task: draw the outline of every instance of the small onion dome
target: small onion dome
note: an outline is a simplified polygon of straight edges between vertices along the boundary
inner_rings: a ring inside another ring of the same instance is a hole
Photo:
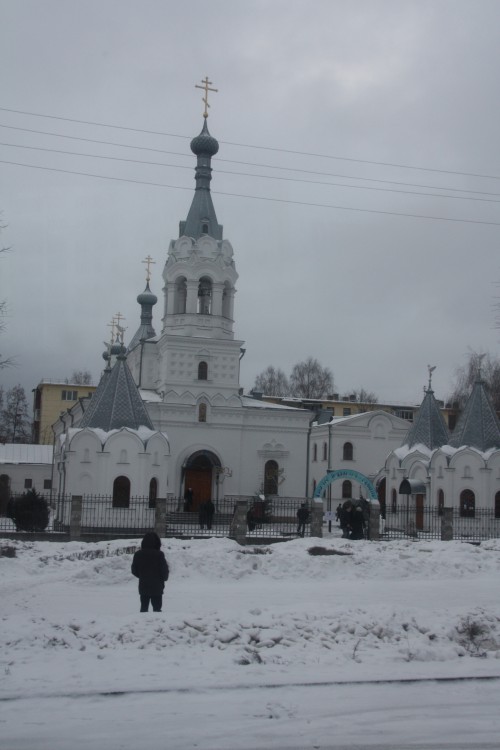
[[[118,356],[122,354],[122,349],[124,353],[125,352],[125,348],[121,342],[117,341],[111,346],[110,351],[110,355],[113,356]]]
[[[108,349],[106,349],[102,354],[102,358],[107,362],[109,362],[110,358],[110,354]]]
[[[192,139],[190,146],[193,153],[198,156],[204,155],[207,156],[213,156],[219,151],[219,144],[217,140],[211,136],[208,130],[206,118],[200,134]]]
[[[156,295],[152,293],[149,287],[149,283],[147,283],[145,290],[137,296],[137,302],[141,305],[154,305],[157,303],[158,299]]]

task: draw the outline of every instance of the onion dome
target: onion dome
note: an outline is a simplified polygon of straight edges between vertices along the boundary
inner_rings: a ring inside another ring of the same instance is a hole
[[[205,155],[210,157],[216,155],[219,149],[219,144],[217,140],[209,134],[206,118],[201,132],[199,135],[192,139],[190,146],[193,153],[197,156]]]
[[[145,289],[142,293],[137,296],[137,302],[141,305],[155,305],[158,300],[157,296],[151,292],[148,281]]]

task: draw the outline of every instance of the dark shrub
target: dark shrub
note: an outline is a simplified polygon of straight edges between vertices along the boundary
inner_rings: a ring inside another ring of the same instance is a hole
[[[16,530],[37,532],[45,530],[49,521],[49,507],[47,502],[44,497],[38,494],[34,488],[26,492],[20,497],[15,499],[12,504],[11,516],[16,526]]]

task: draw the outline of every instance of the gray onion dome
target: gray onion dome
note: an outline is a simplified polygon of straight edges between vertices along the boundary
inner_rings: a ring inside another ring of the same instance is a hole
[[[137,296],[137,302],[141,305],[155,305],[158,300],[157,296],[150,291],[149,283],[147,283],[146,288],[142,293]]]
[[[213,156],[219,151],[219,143],[215,138],[211,136],[208,130],[206,118],[200,134],[192,139],[190,146],[193,153],[197,156]]]

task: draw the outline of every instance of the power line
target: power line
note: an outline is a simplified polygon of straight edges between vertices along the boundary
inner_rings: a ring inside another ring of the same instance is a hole
[[[222,163],[228,163],[297,173],[306,174],[376,183],[435,190],[445,190],[460,193],[466,193],[475,195],[496,196],[500,197],[500,193],[488,191],[482,191],[460,188],[455,188],[451,186],[439,186],[369,177],[360,177],[344,174],[333,173],[315,170],[310,170],[294,167],[289,167],[215,157],[214,161]],[[0,128],[36,134],[46,135],[53,137],[130,149],[178,156],[192,159],[190,154],[150,147],[125,144],[117,142],[64,134],[41,130],[8,125],[0,123]]]
[[[500,201],[492,198],[484,198],[456,195],[441,194],[370,186],[362,185],[354,185],[296,178],[223,170],[218,170],[218,174],[224,174],[233,176],[282,181],[322,186],[383,192],[424,197],[434,197],[457,200],[496,203],[500,203]],[[169,164],[162,162],[157,162],[105,155],[91,154],[44,147],[0,142],[0,146],[53,153],[74,156],[107,160],[136,164],[164,167],[176,169],[186,169],[192,171],[192,166]]]
[[[500,176],[477,173],[464,172],[430,167],[423,167],[401,163],[386,162],[325,154],[267,146],[219,140],[226,145],[297,155],[366,164],[396,168],[401,168],[419,171],[489,179],[500,180]],[[31,112],[22,110],[0,107],[1,111],[74,123],[108,128],[153,135],[186,139],[191,139],[188,136],[160,131],[156,131],[106,123]]]
[[[492,226],[500,226],[500,222],[460,218],[456,218],[380,210],[301,201],[245,194],[231,193],[220,191],[211,191],[215,194],[228,197],[248,199],[287,204],[347,211],[354,212],[376,214],[424,220],[441,221],[453,223],[461,223]],[[185,187],[147,181],[109,176],[51,167],[22,163],[5,160],[0,160],[0,163],[28,168],[107,180],[179,190],[187,190],[192,192],[192,187]]]

